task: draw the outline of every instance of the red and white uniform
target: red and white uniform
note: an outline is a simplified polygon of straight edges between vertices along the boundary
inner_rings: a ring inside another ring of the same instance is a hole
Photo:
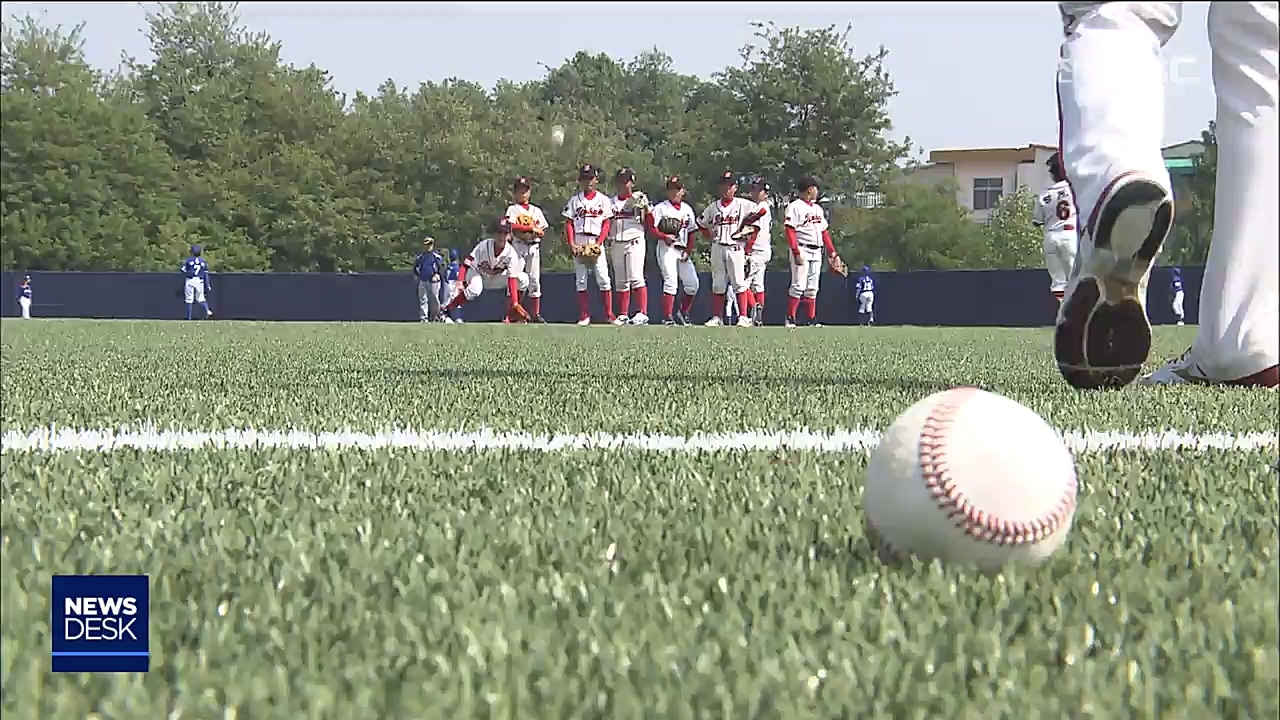
[[[748,289],[754,293],[763,293],[766,266],[772,257],[771,232],[772,216],[770,201],[766,200],[758,204],[756,212],[764,212],[763,216],[751,224],[761,228],[747,254],[749,270],[747,278]]]
[[[796,199],[788,205],[783,219],[791,252],[791,282],[788,295],[793,298],[813,299],[817,297],[822,267],[823,250],[829,255],[836,254],[828,230],[828,222],[821,206],[802,199]]]
[[[718,199],[705,208],[699,219],[698,224],[712,244],[711,257],[712,294],[724,295],[731,286],[735,293],[746,292],[745,263],[745,243],[734,239],[732,235],[739,230],[746,219],[756,208],[756,203],[742,198],[735,197],[727,201]]]
[[[644,270],[645,230],[644,219],[645,211],[627,207],[631,195],[619,195],[611,199],[613,220],[610,225],[610,252],[615,278],[614,288],[623,291],[637,289],[645,285]],[[624,315],[627,309],[623,307]]]
[[[595,244],[604,245],[602,233],[608,233],[613,215],[613,200],[603,193],[593,190],[588,193],[578,192],[568,201],[561,216],[571,221],[569,244],[574,247]],[[578,292],[587,292],[588,277],[593,274],[598,288],[603,292],[612,290],[606,253],[602,253],[593,261],[574,256],[575,285]]]
[[[1033,213],[1033,224],[1044,229],[1045,237],[1043,247],[1046,267],[1051,279],[1050,291],[1060,300],[1067,288],[1072,266],[1075,260],[1078,244],[1076,208],[1070,185],[1064,180],[1053,184],[1037,198]]]
[[[461,264],[459,275],[463,295],[467,301],[472,301],[485,290],[506,289],[511,301],[528,288],[529,278],[523,270],[523,262],[513,244],[508,241],[499,252],[493,239],[485,239],[475,246]]]
[[[535,238],[529,242],[514,237],[511,242],[524,264],[523,268],[528,277],[528,295],[532,298],[541,298],[540,277],[541,266],[540,255],[541,238]],[[549,224],[542,209],[532,203],[524,204],[514,203],[508,206],[505,215],[511,225],[515,227],[517,218],[523,215],[528,215],[534,218],[534,228],[545,233],[549,228]]]
[[[652,232],[657,235],[656,225],[663,219],[670,217],[679,219],[682,223],[680,231],[672,236],[670,243],[660,237],[656,244],[655,253],[663,281],[662,290],[665,296],[676,296],[678,284],[689,298],[695,297],[699,289],[699,277],[691,257],[697,218],[692,207],[683,201],[675,205],[667,199],[651,208],[648,223]]]

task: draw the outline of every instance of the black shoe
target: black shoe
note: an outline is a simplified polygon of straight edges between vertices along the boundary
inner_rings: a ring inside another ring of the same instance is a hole
[[[1060,372],[1072,387],[1092,389],[1125,386],[1137,377],[1149,355],[1153,336],[1145,309],[1146,289],[1151,267],[1173,224],[1173,201],[1169,191],[1152,179],[1132,173],[1113,182],[1114,189],[1100,200],[1092,230],[1082,237],[1077,275],[1072,278],[1056,321],[1054,352]]]
[[[689,324],[688,320],[682,313],[678,312],[674,316],[674,321],[676,325],[681,326],[685,326]]]
[[[785,320],[785,327],[789,328],[793,328],[797,327],[797,323],[794,316],[787,316]]]
[[[548,324],[546,320],[540,315],[532,316],[529,322],[532,323],[544,324]]]
[[[668,317],[662,321],[662,325],[667,326],[675,326],[677,323],[673,317]]]

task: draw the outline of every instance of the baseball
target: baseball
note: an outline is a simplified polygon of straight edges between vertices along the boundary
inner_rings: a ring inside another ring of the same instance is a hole
[[[886,559],[908,555],[991,571],[1011,562],[1035,564],[1043,561],[1064,544],[1076,507],[1077,483],[1073,457],[1056,431],[1038,414],[1011,399],[973,388],[956,388],[931,395],[908,408],[885,431],[870,460],[864,494],[864,511],[870,540]]]
[[[565,140],[565,132],[563,127],[559,125],[555,125],[552,129],[551,134],[551,139],[555,145],[561,145]]]

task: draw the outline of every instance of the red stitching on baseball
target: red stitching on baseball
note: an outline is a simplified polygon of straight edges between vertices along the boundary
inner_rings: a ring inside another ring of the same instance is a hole
[[[993,517],[974,507],[949,475],[946,452],[950,429],[961,407],[979,392],[976,388],[956,388],[945,392],[933,408],[922,426],[918,448],[918,461],[927,490],[955,527],[974,539],[1000,546],[1019,546],[1038,542],[1058,531],[1073,513],[1076,505],[1077,481],[1073,473],[1059,501],[1051,511],[1033,521],[1015,522]],[[868,522],[869,539],[886,555],[895,556],[902,554]]]

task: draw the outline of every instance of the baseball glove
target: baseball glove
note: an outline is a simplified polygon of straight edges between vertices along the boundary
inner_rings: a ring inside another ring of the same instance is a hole
[[[659,232],[669,235],[677,235],[683,226],[683,221],[679,218],[667,216],[658,221],[656,227]]]
[[[585,259],[594,259],[598,257],[602,254],[602,247],[598,244],[593,243],[591,244],[575,246],[575,256]]]
[[[530,214],[522,214],[516,217],[515,225],[531,227],[535,226],[535,219]],[[518,231],[513,233],[516,238],[526,242],[537,240],[536,234],[524,231]]]
[[[830,265],[832,272],[842,276],[847,276],[848,272],[848,268],[847,267],[839,256],[833,255],[830,259]]]
[[[507,316],[507,320],[511,323],[526,323],[530,320],[530,316],[526,309],[519,303],[515,303],[508,309]]]
[[[744,225],[731,235],[731,239],[740,242],[744,242],[750,239],[753,233],[759,229],[753,225]]]

